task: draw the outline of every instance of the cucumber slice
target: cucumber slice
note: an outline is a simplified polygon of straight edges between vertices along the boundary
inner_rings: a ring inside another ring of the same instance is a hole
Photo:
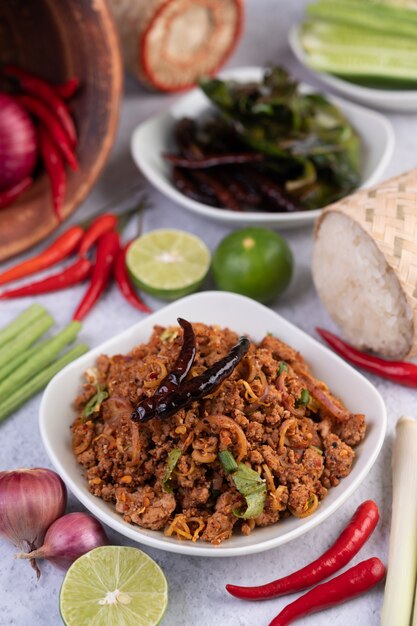
[[[335,49],[325,52],[313,52],[309,54],[307,61],[310,66],[318,71],[334,74],[342,77],[346,76],[353,77],[367,77],[413,81],[417,81],[417,57],[407,59],[404,55],[400,56],[394,52],[379,51],[375,53],[370,53],[369,50],[356,52],[358,51],[345,49],[344,47],[343,51],[335,51]]]
[[[312,21],[308,21],[303,24],[300,36],[303,46],[306,51],[315,50],[319,50],[326,46],[348,46],[354,48],[358,47],[365,48],[392,49],[390,50],[417,52],[417,40],[376,32],[361,27],[340,25],[335,23]]]
[[[348,3],[343,0],[323,0],[317,4],[312,4],[307,7],[308,14],[314,18],[323,20],[326,22],[335,22],[341,24],[365,28],[371,31],[379,32],[388,35],[397,35],[413,39],[417,38],[417,12],[398,9],[383,5],[373,5],[367,2],[351,0]]]

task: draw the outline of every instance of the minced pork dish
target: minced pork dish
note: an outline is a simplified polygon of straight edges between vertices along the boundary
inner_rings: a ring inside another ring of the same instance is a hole
[[[327,492],[350,473],[355,454],[354,448],[365,436],[365,415],[350,413],[321,380],[317,380],[300,354],[274,336],[266,335],[259,344],[246,340],[246,352],[231,373],[210,393],[167,415],[159,414],[146,421],[134,421],[132,415],[138,405],[161,393],[161,384],[175,370],[185,339],[185,331],[181,326],[155,327],[149,341],[134,348],[127,355],[99,356],[95,366],[84,373],[86,381],[74,404],[77,415],[72,427],[72,446],[78,462],[83,466],[90,492],[115,506],[126,522],[182,540],[203,541],[217,545],[239,532],[248,535],[256,528],[274,524],[289,516],[301,518],[314,514]],[[238,341],[238,335],[227,328],[187,322],[195,342],[195,355],[185,379],[187,388],[227,357]]]

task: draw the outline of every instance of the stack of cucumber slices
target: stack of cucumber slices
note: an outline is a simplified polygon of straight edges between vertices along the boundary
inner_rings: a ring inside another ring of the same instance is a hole
[[[398,89],[415,89],[417,85],[417,2],[413,0],[319,0],[307,7],[307,19],[303,24],[301,30],[301,41],[309,66],[318,71],[329,73],[362,85]]]

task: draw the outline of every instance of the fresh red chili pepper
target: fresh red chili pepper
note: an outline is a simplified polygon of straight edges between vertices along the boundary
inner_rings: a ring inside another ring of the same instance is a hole
[[[78,163],[70,143],[65,132],[60,123],[55,116],[43,102],[32,96],[21,95],[23,96],[15,96],[16,100],[31,114],[44,124],[54,142],[71,168],[75,171],[78,169]]]
[[[75,76],[64,83],[58,85],[54,85],[53,88],[57,95],[64,100],[68,100],[73,97],[79,88],[80,84],[80,80]]]
[[[117,224],[117,216],[111,213],[105,213],[95,218],[85,233],[80,245],[78,252],[79,257],[86,254],[103,234],[109,231],[114,230]]]
[[[352,567],[340,575],[326,582],[319,585],[286,606],[272,621],[269,626],[286,626],[298,618],[336,605],[359,595],[370,589],[384,578],[386,570],[384,565],[378,558],[372,557]]]
[[[333,350],[342,357],[351,363],[369,372],[390,380],[399,384],[415,388],[417,387],[417,365],[408,362],[398,361],[389,361],[364,353],[350,345],[332,333],[322,328],[315,328],[320,335]]]
[[[40,154],[50,181],[52,196],[53,209],[59,221],[62,221],[62,214],[61,212],[65,196],[67,184],[67,178],[64,164],[60,153],[55,144],[50,137],[46,128],[40,126],[38,130],[38,139]]]
[[[91,262],[84,257],[75,261],[72,265],[68,266],[63,270],[55,274],[49,276],[43,279],[14,289],[8,290],[0,294],[0,299],[6,299],[24,296],[29,296],[42,294],[64,289],[81,282],[86,279],[90,272],[92,267]]]
[[[250,587],[244,587],[232,585],[226,585],[227,591],[232,595],[241,599],[257,601],[274,598],[307,588],[323,580],[336,572],[347,564],[358,552],[373,532],[379,519],[378,507],[374,501],[368,499],[359,506],[348,524],[331,547],[317,559],[298,571],[269,583],[260,586]]]
[[[103,293],[109,281],[115,260],[120,248],[120,242],[118,233],[115,230],[103,233],[97,243],[96,257],[89,286],[74,314],[73,319],[78,321],[82,321],[90,311]]]
[[[24,191],[30,187],[33,181],[31,177],[27,177],[12,187],[6,190],[0,191],[0,209],[5,208],[13,203]]]
[[[77,247],[84,233],[83,229],[79,226],[72,226],[65,231],[49,246],[37,255],[30,258],[0,273],[0,285],[25,277],[52,266],[69,256]]]
[[[42,101],[56,116],[59,120],[67,135],[72,146],[75,146],[77,142],[77,136],[73,120],[66,105],[63,101],[55,92],[52,86],[46,81],[20,68],[10,65],[6,65],[3,69],[4,73],[17,79],[22,89],[26,94],[34,96]]]
[[[133,306],[143,312],[150,313],[151,309],[143,302],[132,285],[130,279],[126,266],[126,254],[131,242],[128,242],[119,252],[116,259],[114,267],[114,277],[117,285],[124,298]]]

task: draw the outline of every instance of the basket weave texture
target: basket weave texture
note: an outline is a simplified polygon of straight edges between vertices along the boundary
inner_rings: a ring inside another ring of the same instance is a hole
[[[361,190],[327,207],[316,223],[315,232],[317,233],[322,222],[330,212],[338,212],[354,220],[373,240],[396,275],[405,294],[407,301],[413,312],[414,334],[414,340],[407,357],[409,358],[417,354],[417,168],[379,184],[373,188]]]

